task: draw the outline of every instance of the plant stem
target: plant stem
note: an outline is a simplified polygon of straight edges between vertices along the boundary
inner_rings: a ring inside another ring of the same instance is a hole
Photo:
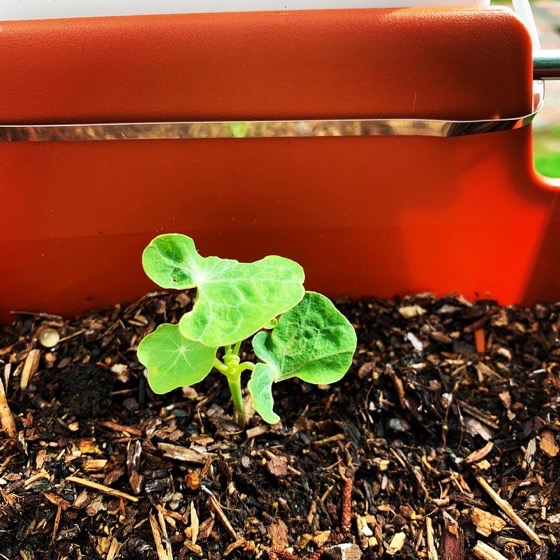
[[[224,364],[217,358],[215,358],[214,361],[213,366],[219,371],[226,376],[229,372],[229,368]]]
[[[235,354],[239,354],[240,349],[241,345],[241,341],[239,341],[233,346],[232,353]]]
[[[227,378],[233,402],[237,415],[237,421],[241,428],[245,427],[247,421],[242,394],[241,383],[241,373],[246,370],[254,370],[254,364],[250,362],[244,362],[240,363],[239,353],[241,342],[237,342],[233,347],[225,348],[223,362],[216,357],[214,361],[214,367],[223,374]]]
[[[234,406],[237,413],[237,419],[239,424],[241,428],[244,428],[246,424],[246,420],[245,407],[243,400],[241,386],[241,376],[238,374],[226,375],[231,393]]]

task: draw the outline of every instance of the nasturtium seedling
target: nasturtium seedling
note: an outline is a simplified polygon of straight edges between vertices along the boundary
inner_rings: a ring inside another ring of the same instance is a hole
[[[356,334],[351,324],[324,295],[313,292],[305,292],[303,268],[292,260],[278,256],[269,256],[251,263],[241,263],[235,260],[200,256],[191,237],[178,234],[167,234],[156,237],[145,250],[143,256],[144,270],[151,279],[163,288],[197,289],[196,299],[192,309],[181,317],[178,325],[163,324],[141,341],[138,348],[138,360],[147,368],[149,385],[158,395],[180,387],[192,385],[204,379],[214,368],[226,376],[240,425],[245,425],[245,409],[242,396],[241,375],[245,370],[251,372],[248,388],[255,410],[269,423],[280,421],[273,408],[272,384],[293,377],[315,384],[328,384],[340,380],[349,369],[356,346]],[[262,362],[242,362],[239,354],[242,341],[251,337],[255,354]]]

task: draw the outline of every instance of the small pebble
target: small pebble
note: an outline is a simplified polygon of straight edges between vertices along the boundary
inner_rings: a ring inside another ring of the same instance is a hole
[[[138,411],[140,407],[138,402],[135,398],[131,397],[124,399],[123,404],[124,408],[125,408],[130,412],[134,412]]]
[[[52,348],[57,345],[60,339],[60,335],[59,335],[58,331],[52,328],[48,327],[41,330],[39,336],[39,342],[43,347],[48,348]]]

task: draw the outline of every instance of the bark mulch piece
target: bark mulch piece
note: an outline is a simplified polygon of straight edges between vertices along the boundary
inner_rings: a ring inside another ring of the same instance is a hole
[[[20,314],[13,326],[0,330],[0,375],[5,391],[0,391],[0,559],[88,559],[159,560],[209,558],[293,560],[304,559],[369,560],[385,558],[443,560],[560,559],[560,342],[560,304],[505,308],[492,301],[469,302],[456,295],[437,299],[427,293],[395,300],[338,301],[338,306],[355,325],[360,341],[352,369],[342,381],[330,387],[313,387],[295,379],[274,386],[276,408],[283,421],[271,427],[253,415],[245,431],[235,426],[226,382],[216,372],[194,387],[162,396],[152,394],[136,356],[137,343],[163,321],[176,321],[191,305],[189,293],[151,294],[134,304],[88,314],[71,321],[47,314]]]

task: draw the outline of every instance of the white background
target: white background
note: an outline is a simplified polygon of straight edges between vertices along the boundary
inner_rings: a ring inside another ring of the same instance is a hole
[[[488,5],[490,0],[9,0],[0,0],[0,20],[82,17],[113,15],[130,15],[153,14],[247,11],[346,8],[387,7],[429,6],[440,5],[468,5],[473,6]]]

